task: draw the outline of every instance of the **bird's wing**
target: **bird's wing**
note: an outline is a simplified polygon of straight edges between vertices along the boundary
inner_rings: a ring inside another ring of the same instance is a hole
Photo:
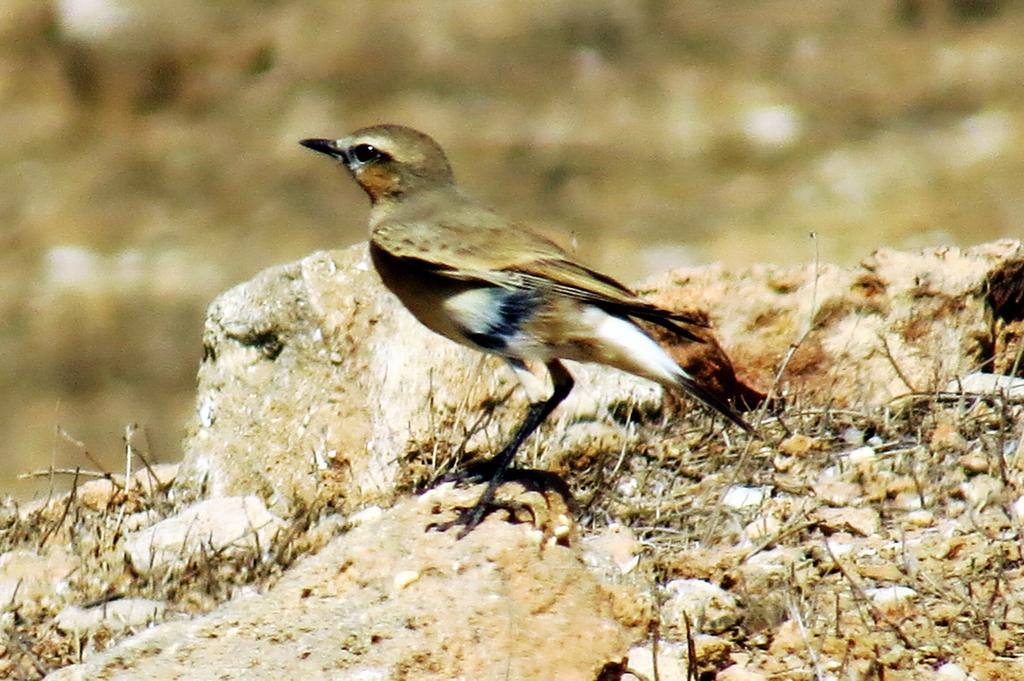
[[[524,261],[502,271],[523,281],[523,287],[555,290],[560,294],[580,299],[621,315],[643,319],[662,326],[690,340],[703,341],[675,323],[677,322],[705,327],[706,323],[682,313],[665,310],[640,298],[628,288],[612,278],[569,259],[564,258],[547,258]]]
[[[638,318],[657,324],[689,340],[704,342],[679,323],[707,327],[705,322],[681,313],[666,310],[643,300],[618,281],[576,262],[554,242],[520,224],[497,222],[501,219],[489,212],[483,221],[479,212],[473,214],[474,224],[467,224],[461,220],[414,222],[380,224],[373,231],[373,240],[396,257],[417,261],[420,267],[428,268],[437,274],[463,281],[477,281],[505,288],[547,291],[589,302],[618,315]]]

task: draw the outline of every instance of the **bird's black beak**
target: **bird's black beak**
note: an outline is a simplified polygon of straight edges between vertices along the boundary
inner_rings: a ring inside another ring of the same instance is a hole
[[[318,152],[323,153],[341,161],[346,164],[348,160],[344,149],[338,147],[336,140],[314,138],[306,139],[300,141],[301,145]]]

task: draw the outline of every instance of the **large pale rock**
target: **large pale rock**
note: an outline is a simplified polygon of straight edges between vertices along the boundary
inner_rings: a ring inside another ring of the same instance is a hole
[[[252,495],[245,497],[222,497],[201,501],[173,516],[125,537],[125,549],[134,569],[145,574],[201,552],[256,551],[261,546],[269,545],[276,533],[286,528],[284,522],[267,510],[260,498]]]
[[[668,597],[662,608],[662,617],[666,625],[673,627],[679,631],[685,631],[684,613],[696,630],[711,633],[721,633],[738,622],[740,618],[739,606],[734,596],[720,587],[705,580],[695,579],[677,579],[669,582],[665,587]]]
[[[764,264],[733,271],[720,264],[676,270],[649,281],[645,289],[655,301],[669,307],[693,307],[708,310],[720,341],[727,348],[739,374],[764,387],[770,386],[793,345],[797,346],[785,366],[779,391],[835,406],[881,404],[906,393],[942,391],[952,379],[964,377],[982,367],[987,371],[1010,371],[1024,332],[1024,247],[1019,240],[1002,240],[967,249],[934,248],[911,252],[881,249],[852,269],[825,264],[788,268]]]
[[[481,489],[454,490],[446,486],[421,497],[406,499],[383,513],[361,514],[363,522],[291,568],[268,592],[238,599],[201,618],[163,623],[83,662],[51,674],[51,681],[83,679],[165,679],[275,681],[282,679],[495,679],[593,681],[604,671],[619,670],[630,646],[646,633],[636,626],[638,594],[622,587],[603,587],[585,567],[578,549],[554,543],[527,524],[514,525],[492,516],[466,538],[457,541],[455,532],[426,531],[428,525],[451,516],[436,510],[472,499]]]
[[[63,547],[57,547],[44,553],[22,549],[8,551],[0,554],[0,602],[6,607],[26,608],[33,611],[41,604],[53,600],[60,591],[67,589],[67,581],[80,566],[81,560]]]
[[[55,623],[61,630],[81,635],[85,635],[104,627],[113,631],[144,626],[148,623],[162,617],[166,607],[164,603],[148,599],[134,598],[123,598],[86,608],[75,606],[67,606],[56,616]]]
[[[388,501],[438,454],[464,447],[468,453],[490,454],[499,448],[510,425],[521,418],[525,405],[512,372],[501,362],[440,337],[420,325],[383,286],[369,260],[365,243],[339,251],[315,253],[299,262],[271,268],[220,296],[211,306],[204,332],[205,355],[198,374],[197,410],[185,442],[185,455],[179,481],[204,484],[214,496],[258,493],[279,513],[322,495],[343,499],[352,507]],[[587,423],[620,406],[632,402],[645,412],[659,408],[661,387],[607,368],[575,366],[577,388],[546,427],[545,452],[588,446]]]
[[[525,406],[510,371],[501,362],[439,337],[421,326],[380,283],[363,244],[341,251],[315,253],[299,262],[270,269],[222,295],[211,307],[204,335],[206,355],[200,369],[196,416],[185,444],[186,454],[180,481],[205,484],[212,495],[259,494],[279,513],[322,495],[356,506],[385,502],[427,478],[434,462],[449,454],[486,455],[497,451]],[[732,273],[719,266],[673,272],[649,284],[648,293],[664,306],[707,316],[715,331],[707,343],[686,343],[670,349],[684,366],[743,405],[756,406],[761,393],[735,380],[727,352],[750,384],[768,387],[784,365],[779,393],[836,405],[879,404],[906,393],[935,391],[979,368],[1006,370],[1012,365],[1024,329],[1021,276],[1024,247],[1008,239],[967,250],[933,249],[917,252],[879,251],[855,268],[820,265],[789,269],[763,265]],[[579,452],[593,458],[595,448],[618,452],[635,444],[635,430],[618,428],[607,416],[631,404],[641,413],[658,413],[664,405],[660,387],[609,368],[573,365],[578,387],[519,456],[522,463],[564,471]]]

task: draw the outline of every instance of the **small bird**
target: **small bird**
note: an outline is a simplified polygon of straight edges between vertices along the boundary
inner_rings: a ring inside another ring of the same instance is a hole
[[[575,382],[561,359],[606,364],[690,395],[746,431],[754,430],[727,402],[703,387],[634,322],[640,319],[660,326],[691,342],[704,342],[683,325],[702,324],[684,315],[649,304],[613,278],[582,265],[552,241],[519,222],[506,219],[464,193],[456,184],[451,166],[442,148],[428,135],[400,125],[379,125],[361,129],[342,139],[304,139],[299,144],[338,160],[371,199],[369,254],[384,283],[419,321],[431,330],[461,344],[503,357],[524,387],[531,406],[506,446],[484,464],[490,479],[479,501],[442,529],[461,524],[460,538],[472,531],[495,506],[493,498],[518,448],[569,394]],[[527,361],[546,367],[549,382],[533,373]]]

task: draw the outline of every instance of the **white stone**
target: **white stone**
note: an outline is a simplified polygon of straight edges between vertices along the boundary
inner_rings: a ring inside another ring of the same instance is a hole
[[[981,474],[961,483],[960,488],[964,498],[970,505],[976,508],[982,508],[1000,495],[1005,487],[1000,480],[987,474]]]
[[[936,676],[939,681],[968,681],[973,678],[960,666],[952,662],[947,662],[939,667],[936,671]]]
[[[934,524],[935,520],[934,514],[927,510],[920,509],[911,511],[906,514],[905,518],[908,523],[917,527],[928,527]]]
[[[870,588],[865,590],[866,595],[870,598],[875,605],[881,607],[889,607],[901,604],[917,597],[917,593],[913,588],[902,586],[890,586],[888,587]]]
[[[863,446],[850,451],[845,454],[846,459],[851,463],[857,463],[865,461],[870,461],[876,459],[876,452],[871,446]]]
[[[978,394],[1004,394],[1008,396],[1024,396],[1024,378],[987,373],[977,372],[949,381],[946,387],[946,392]]]
[[[420,573],[415,570],[402,570],[395,574],[393,581],[393,586],[396,591],[401,590],[412,584],[420,578]]]
[[[683,614],[686,613],[694,630],[709,633],[719,633],[735,625],[740,617],[738,603],[732,595],[723,589],[707,581],[696,579],[671,580],[664,588],[670,594],[662,609],[662,616],[668,625],[673,625],[682,630],[684,626]]]
[[[658,678],[662,681],[687,681],[686,669],[687,649],[683,644],[664,642],[659,643],[657,658]],[[638,678],[654,679],[654,657],[651,645],[648,644],[631,648],[628,653],[628,666],[631,671],[644,675]]]
[[[78,558],[58,548],[50,551],[45,555],[40,555],[32,551],[17,549],[0,554],[0,608],[19,605],[30,602],[39,602],[63,590],[67,584],[67,578],[73,574],[78,567]]]
[[[850,427],[843,430],[841,434],[843,441],[852,446],[861,446],[864,442],[864,430],[853,427]]]
[[[383,516],[383,509],[379,506],[374,505],[365,508],[355,513],[350,516],[350,521],[353,525],[357,525],[378,520]]]
[[[231,548],[251,550],[267,547],[276,533],[286,525],[282,520],[269,511],[257,496],[215,498],[198,503],[174,516],[129,536],[124,544],[135,570],[147,572],[170,562],[187,559],[190,555],[203,551],[220,551]]]
[[[840,541],[832,538],[826,540],[829,549],[834,556],[842,556],[851,553],[853,549],[853,545],[849,542]]]
[[[782,522],[776,513],[765,512],[759,513],[755,519],[744,527],[744,532],[747,538],[752,542],[758,542],[779,532],[782,527]]]
[[[78,634],[85,634],[102,627],[116,631],[143,626],[161,617],[165,610],[165,604],[154,600],[134,598],[126,598],[112,601],[88,608],[67,605],[56,617],[57,626],[63,631]]]
[[[726,491],[722,498],[722,504],[728,507],[738,510],[748,508],[759,507],[764,501],[767,495],[767,491],[763,488],[758,488],[737,486],[733,486]]]

